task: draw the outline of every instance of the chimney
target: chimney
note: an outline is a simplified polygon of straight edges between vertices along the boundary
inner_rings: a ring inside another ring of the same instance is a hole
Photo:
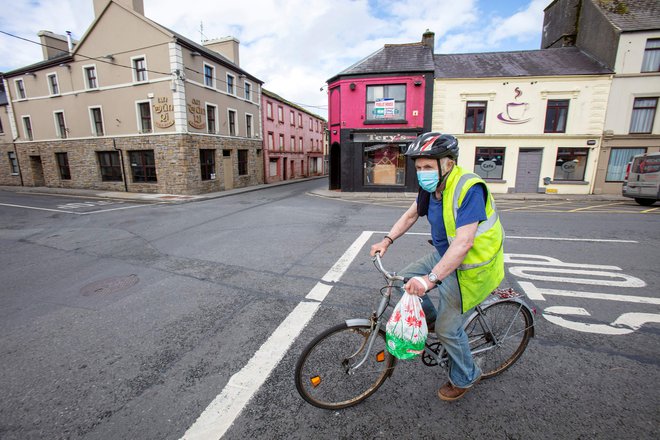
[[[434,50],[434,46],[435,36],[434,32],[433,32],[428,29],[427,29],[422,36],[422,41],[423,45],[424,45],[431,48],[431,52],[435,51]]]
[[[66,36],[53,33],[53,32],[42,30],[37,33],[40,40],[44,60],[48,60],[63,54],[70,53],[70,41],[72,46],[72,43],[68,32]]]
[[[108,3],[112,1],[123,6],[128,9],[132,10],[144,16],[144,9],[143,0],[93,0],[95,18],[97,18],[105,8]]]
[[[239,47],[240,41],[232,36],[222,38],[213,40],[208,40],[202,43],[206,48],[221,54],[226,58],[227,58],[237,66],[240,66],[239,61]]]

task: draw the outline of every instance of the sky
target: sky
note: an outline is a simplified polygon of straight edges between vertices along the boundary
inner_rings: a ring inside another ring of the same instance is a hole
[[[419,42],[427,28],[436,34],[435,53],[460,53],[540,49],[543,10],[552,0],[249,0],[238,1],[216,0],[144,0],[145,16],[195,41],[232,36],[240,41],[240,67],[264,82],[265,88],[322,116],[327,117],[327,92],[324,86],[328,79],[387,44]],[[40,29],[60,34],[71,31],[74,38],[80,39],[94,19],[93,0],[0,0],[0,30],[37,42]],[[41,61],[41,46],[0,33],[0,73]]]

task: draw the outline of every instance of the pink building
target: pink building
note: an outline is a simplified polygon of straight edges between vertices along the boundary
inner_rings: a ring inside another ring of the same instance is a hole
[[[262,89],[262,113],[264,146],[263,150],[265,179],[266,183],[324,174],[324,138],[327,126],[325,119],[302,108],[267,90]]]
[[[435,68],[433,58],[434,33],[426,31],[420,43],[388,45],[328,80],[329,100],[330,161],[330,189],[340,189],[344,191],[417,191],[417,186],[414,164],[403,156],[408,146],[419,134],[430,130],[434,72]]]

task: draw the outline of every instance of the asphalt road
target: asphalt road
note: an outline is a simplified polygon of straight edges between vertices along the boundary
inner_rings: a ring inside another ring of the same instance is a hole
[[[402,208],[311,197],[306,192],[325,183],[322,179],[217,199],[183,204],[102,204],[108,200],[0,193],[0,369],[0,438],[171,439],[192,438],[202,424],[210,432],[224,432],[224,438],[466,438],[477,439],[582,438],[655,438],[660,424],[660,363],[659,220],[657,215],[641,215],[637,212],[536,212],[501,209],[507,236],[507,284],[527,293],[538,310],[536,336],[517,365],[497,378],[482,382],[462,400],[448,404],[437,399],[436,390],[446,380],[445,372],[424,366],[419,360],[402,362],[379,392],[358,406],[340,411],[324,411],[305,404],[294,390],[293,369],[298,353],[318,332],[349,317],[366,317],[377,302],[382,280],[368,259],[368,246],[399,217]],[[428,250],[426,221],[421,219],[408,236],[399,239],[385,258],[386,266],[397,269]],[[318,282],[325,276],[337,279],[319,297]]]

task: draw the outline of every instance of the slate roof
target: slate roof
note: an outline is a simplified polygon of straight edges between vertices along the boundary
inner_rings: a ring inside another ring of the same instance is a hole
[[[321,120],[327,123],[326,119],[308,110],[301,106],[291,102],[287,100],[279,95],[264,88],[261,89],[263,95],[265,95],[277,100],[289,106],[297,109],[302,111],[309,115]]]
[[[456,54],[434,54],[435,70],[435,78],[480,78],[503,77],[546,76],[606,74],[614,73],[602,64],[575,47],[564,47],[547,49],[524,51],[480,53]]]
[[[622,31],[632,31],[655,30],[660,29],[660,0],[591,0],[602,12],[605,17],[617,28]]]
[[[387,73],[420,72],[430,72],[434,71],[433,53],[431,47],[419,43],[401,44],[389,44],[349,67],[336,75],[327,82],[331,82],[339,76],[368,74],[376,73],[378,74]]]

